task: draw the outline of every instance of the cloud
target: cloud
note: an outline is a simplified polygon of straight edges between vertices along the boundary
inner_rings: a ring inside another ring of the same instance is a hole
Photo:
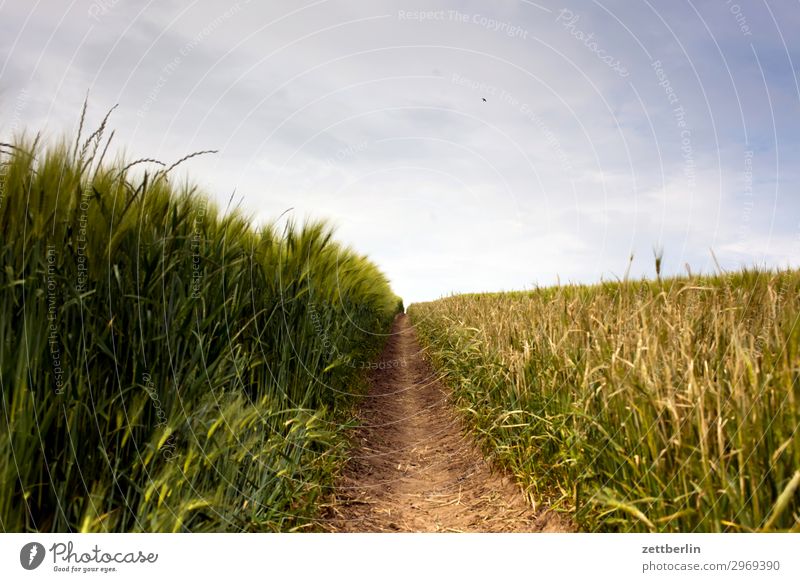
[[[0,76],[0,98],[7,109],[24,88],[29,92],[19,116],[32,128],[59,132],[74,129],[86,89],[91,89],[91,124],[119,101],[114,123],[119,142],[131,154],[173,160],[197,149],[218,148],[221,154],[188,164],[184,171],[225,204],[233,191],[255,221],[265,223],[292,207],[295,217],[327,217],[337,224],[340,238],[377,260],[408,303],[453,292],[518,288],[564,280],[591,282],[624,271],[630,252],[635,254],[633,274],[650,274],[653,245],[665,247],[665,270],[679,273],[687,261],[697,270],[711,266],[710,247],[729,264],[761,261],[777,265],[794,261],[800,202],[792,190],[798,179],[798,45],[793,32],[800,16],[789,7],[744,5],[738,13],[725,3],[668,4],[572,1],[564,4],[572,18],[560,18],[560,10],[529,3],[378,1],[367,4],[274,1],[266,4],[242,1],[224,6],[207,1],[139,6],[129,2],[83,3],[59,10],[18,4],[3,10],[3,49],[8,56]]]

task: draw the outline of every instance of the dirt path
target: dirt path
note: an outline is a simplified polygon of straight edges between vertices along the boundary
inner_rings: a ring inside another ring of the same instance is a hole
[[[361,409],[362,428],[357,432],[353,456],[337,486],[326,525],[329,530],[359,532],[396,531],[418,532],[447,531],[503,532],[514,531],[565,531],[564,521],[552,512],[536,512],[516,486],[493,470],[468,437],[463,436],[461,423],[443,388],[422,356],[415,334],[405,315],[400,315],[395,322],[392,335],[382,355],[380,368],[370,376],[370,392]]]

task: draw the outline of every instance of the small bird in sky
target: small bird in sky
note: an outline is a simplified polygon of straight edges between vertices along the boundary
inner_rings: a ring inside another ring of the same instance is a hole
[[[484,102],[487,102],[486,98],[482,98],[483,103]]]

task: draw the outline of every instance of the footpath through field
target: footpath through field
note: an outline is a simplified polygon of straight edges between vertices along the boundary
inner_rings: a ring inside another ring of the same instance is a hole
[[[334,531],[367,532],[392,531],[417,532],[450,531],[499,532],[565,531],[565,521],[552,512],[535,510],[515,485],[492,468],[467,436],[445,390],[422,355],[415,334],[405,314],[397,316],[378,368],[370,376],[370,391],[361,409],[362,426],[357,432],[351,459],[336,487],[335,500],[329,509],[325,528]]]

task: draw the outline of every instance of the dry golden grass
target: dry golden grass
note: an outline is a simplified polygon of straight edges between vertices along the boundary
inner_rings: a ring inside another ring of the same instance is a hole
[[[800,308],[800,272],[748,270],[730,275],[553,288],[517,293],[462,295],[413,306],[408,310],[435,364],[447,376],[466,415],[489,452],[517,476],[533,497],[574,513],[576,519],[587,531],[748,531],[800,529],[800,435],[798,431]]]

